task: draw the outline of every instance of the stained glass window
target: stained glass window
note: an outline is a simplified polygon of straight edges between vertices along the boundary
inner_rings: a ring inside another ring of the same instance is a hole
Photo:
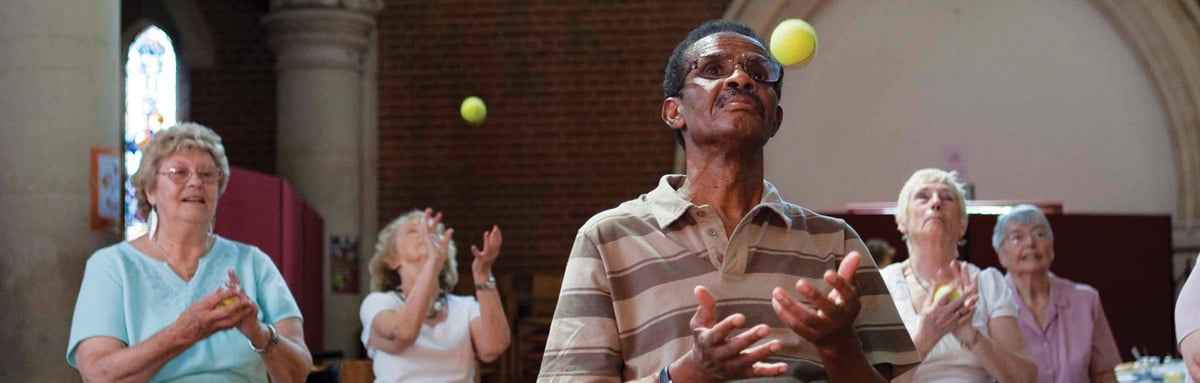
[[[137,35],[129,46],[126,64],[124,140],[125,169],[128,181],[138,169],[142,156],[142,149],[158,130],[174,125],[176,121],[177,83],[177,65],[175,51],[170,38],[161,28],[149,26]],[[146,233],[148,229],[145,221],[137,217],[137,199],[131,182],[127,181],[125,185],[125,209],[126,239],[133,239]]]

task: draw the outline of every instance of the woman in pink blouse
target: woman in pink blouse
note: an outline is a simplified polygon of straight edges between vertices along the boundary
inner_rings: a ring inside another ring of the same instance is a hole
[[[1190,275],[1184,285],[1177,299],[1175,313],[1176,330],[1178,346],[1187,368],[1190,378],[1189,382],[1200,383],[1200,267],[1193,267]],[[1197,256],[1197,264],[1200,265],[1200,256]]]
[[[1093,287],[1058,277],[1049,271],[1054,258],[1053,234],[1046,218],[1035,206],[1021,205],[999,218],[993,232],[992,243],[999,257],[999,261],[1008,271],[1006,279],[1015,296],[1018,312],[1018,323],[1030,356],[1038,366],[1038,382],[1116,382],[1114,367],[1121,362],[1118,350],[1100,301],[1098,292]]]

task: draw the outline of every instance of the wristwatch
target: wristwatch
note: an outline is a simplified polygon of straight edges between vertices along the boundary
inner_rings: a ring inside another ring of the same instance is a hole
[[[496,290],[496,282],[494,276],[489,274],[487,281],[483,284],[475,284],[476,291],[489,290]]]
[[[250,346],[256,353],[262,354],[268,352],[272,349],[278,344],[279,340],[279,336],[275,328],[272,324],[267,324],[268,329],[270,334],[270,338],[266,345],[261,349],[256,347],[251,340],[247,339]]]

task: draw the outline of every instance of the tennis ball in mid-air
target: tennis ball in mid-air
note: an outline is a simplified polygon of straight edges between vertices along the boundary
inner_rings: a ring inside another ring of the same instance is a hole
[[[461,116],[466,121],[472,124],[478,124],[483,122],[486,117],[487,110],[483,100],[475,96],[470,96],[463,100],[460,109]]]
[[[805,20],[792,18],[782,21],[773,31],[770,41],[770,51],[779,63],[786,66],[795,65],[804,65],[811,61],[817,52],[818,42],[814,28]]]
[[[949,295],[949,300],[953,300],[958,298],[961,294],[960,290],[950,285],[942,285],[937,288],[934,293],[934,302],[940,302],[943,296]]]

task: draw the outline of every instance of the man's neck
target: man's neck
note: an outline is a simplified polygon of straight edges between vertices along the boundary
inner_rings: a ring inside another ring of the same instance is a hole
[[[688,198],[693,204],[710,206],[718,215],[722,221],[727,235],[731,235],[736,227],[749,211],[761,202],[764,175],[763,156],[761,150],[755,154],[747,156],[734,156],[730,153],[718,153],[714,156],[703,153],[687,156],[687,178],[684,186]]]

